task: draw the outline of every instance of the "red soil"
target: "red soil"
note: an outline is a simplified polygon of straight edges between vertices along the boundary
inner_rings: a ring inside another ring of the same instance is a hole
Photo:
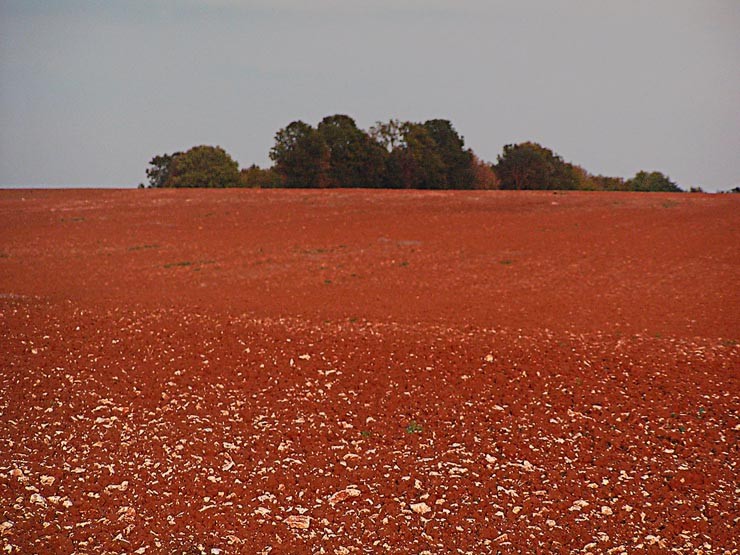
[[[378,553],[738,553],[740,530],[737,477],[739,424],[740,200],[729,195],[475,192],[139,190],[135,191],[1,191],[0,200],[0,536],[6,553]]]

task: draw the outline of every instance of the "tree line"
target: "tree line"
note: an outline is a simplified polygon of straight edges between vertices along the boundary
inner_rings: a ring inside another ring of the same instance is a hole
[[[301,121],[294,121],[276,133],[274,144],[270,151],[271,167],[261,168],[255,165],[240,170],[237,162],[219,146],[196,146],[187,151],[153,156],[146,173],[150,187],[291,187],[324,188],[348,187],[418,189],[542,189],[575,190],[653,191],[680,192],[681,188],[662,173],[641,171],[629,179],[591,174],[581,167],[566,161],[551,150],[533,141],[506,145],[495,163],[487,163],[478,158],[447,119],[434,119],[419,123],[395,120],[377,123],[366,131],[359,128],[350,116],[338,114],[323,118],[316,127]]]

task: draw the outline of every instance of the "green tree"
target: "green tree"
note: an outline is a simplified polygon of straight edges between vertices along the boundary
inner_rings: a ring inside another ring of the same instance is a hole
[[[475,174],[473,164],[473,155],[471,151],[465,149],[463,137],[459,135],[452,125],[450,121],[442,119],[427,120],[423,125],[435,143],[437,152],[445,167],[445,187],[454,189],[469,188],[473,185]]]
[[[240,184],[242,187],[257,188],[275,188],[283,186],[283,177],[275,171],[274,168],[269,168],[263,169],[254,164],[248,168],[240,170]]]
[[[173,163],[174,159],[183,153],[177,152],[173,154],[166,154],[154,156],[149,163],[151,167],[146,170],[146,174],[149,181],[149,186],[155,188],[170,187],[168,183],[171,177]]]
[[[549,189],[566,190],[573,190],[578,189],[582,186],[583,180],[582,174],[580,168],[568,162],[564,162],[559,156],[555,156],[553,163],[553,173]]]
[[[445,188],[447,182],[446,167],[435,142],[429,131],[423,125],[407,122],[403,124],[402,139],[389,155],[386,177],[386,185],[390,187],[405,188],[438,189]]]
[[[551,150],[533,142],[504,145],[503,153],[499,155],[495,170],[501,182],[501,189],[578,189],[581,178],[576,167],[569,163],[564,162],[561,157],[555,154]]]
[[[319,124],[317,130],[327,146],[329,153],[329,185],[335,187],[379,187],[382,181],[387,153],[385,149],[365,132],[357,127],[355,122],[351,117],[344,115],[326,116]]]
[[[541,147],[535,143],[528,142],[526,143],[505,145],[502,154],[498,156],[495,170],[500,180],[502,189],[514,189],[518,190],[525,189],[543,188],[543,184],[548,178],[550,171],[546,158],[541,151]]]
[[[239,170],[238,165],[224,149],[218,146],[217,147],[203,145],[194,147],[183,153],[175,156],[171,164],[170,173],[165,186],[170,187],[202,187],[211,188],[234,187],[239,186]]]
[[[665,175],[660,172],[656,171],[651,172],[639,171],[633,178],[627,181],[627,188],[634,191],[655,192],[682,192],[682,189]]]
[[[396,119],[391,119],[386,123],[378,122],[370,128],[369,135],[378,143],[385,148],[388,153],[392,152],[396,147],[400,147],[404,141],[403,137],[409,122],[402,122]]]
[[[594,190],[613,191],[623,191],[627,190],[627,187],[625,179],[618,177],[613,177],[601,175],[591,175],[589,174],[587,178],[589,182]]]
[[[330,159],[330,153],[325,141],[315,128],[301,121],[294,121],[284,128],[278,131],[275,137],[275,143],[270,152],[270,157],[275,163],[275,169],[282,177],[286,187],[325,187],[330,183],[328,174]]]

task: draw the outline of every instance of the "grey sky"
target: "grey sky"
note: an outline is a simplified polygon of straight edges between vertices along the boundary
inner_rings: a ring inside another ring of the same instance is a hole
[[[0,0],[0,185],[81,184],[132,186],[145,179],[146,162],[155,154],[206,144],[222,145],[244,168],[254,162],[266,166],[275,131],[298,118],[313,124],[327,114],[351,114],[362,128],[389,117],[418,121],[436,117],[449,118],[480,158],[494,162],[504,144],[534,139],[594,173],[629,177],[639,169],[663,171],[684,187],[700,185],[711,191],[740,185],[740,0],[520,0],[508,2],[476,0],[256,0],[189,0],[74,1]]]

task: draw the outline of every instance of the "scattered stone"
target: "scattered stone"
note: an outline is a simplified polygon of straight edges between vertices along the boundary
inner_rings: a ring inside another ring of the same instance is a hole
[[[123,520],[127,522],[133,522],[137,515],[136,511],[134,508],[126,506],[119,509],[118,514],[119,515],[118,520]]]
[[[328,500],[329,504],[333,506],[349,498],[353,497],[357,497],[361,495],[361,491],[355,488],[349,487],[345,489],[336,492],[330,496]]]
[[[309,516],[301,515],[291,515],[284,520],[285,524],[290,527],[296,529],[300,529],[305,530],[309,529],[310,525],[311,518]]]
[[[46,499],[41,495],[37,493],[35,493],[31,495],[30,500],[31,503],[45,507],[47,506]]]
[[[589,504],[587,501],[583,500],[576,500],[568,510],[571,511],[580,511],[584,508],[588,506]]]
[[[423,515],[431,511],[431,509],[426,503],[422,502],[421,503],[411,504],[410,507],[414,512],[418,514]]]
[[[111,484],[105,487],[105,491],[110,494],[111,491],[116,490],[123,492],[127,491],[129,485],[129,481],[124,481],[120,484]]]

